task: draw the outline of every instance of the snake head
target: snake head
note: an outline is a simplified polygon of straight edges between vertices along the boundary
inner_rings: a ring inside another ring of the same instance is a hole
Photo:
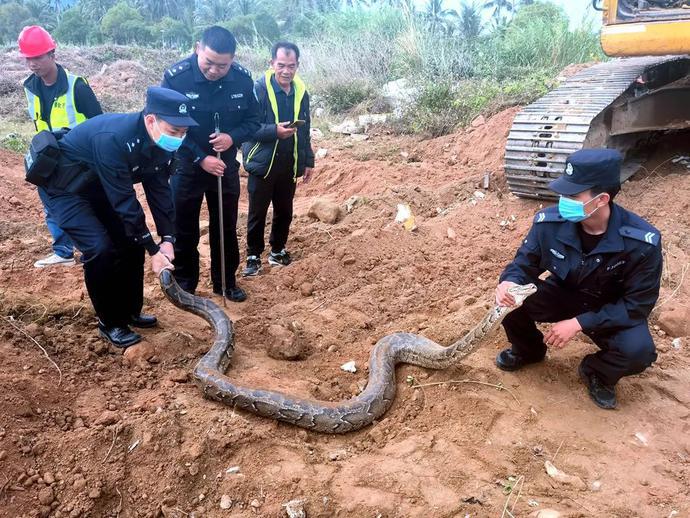
[[[515,300],[515,305],[511,308],[514,309],[522,305],[525,299],[536,292],[537,288],[535,284],[529,283],[530,284],[510,286],[507,291],[513,296]]]

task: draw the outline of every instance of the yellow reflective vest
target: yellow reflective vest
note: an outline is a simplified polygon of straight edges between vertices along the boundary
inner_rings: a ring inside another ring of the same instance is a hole
[[[86,116],[77,110],[75,100],[75,87],[76,81],[83,78],[72,74],[65,70],[68,86],[67,91],[54,100],[50,114],[50,121],[44,120],[41,113],[41,106],[40,97],[32,92],[28,88],[24,88],[28,103],[28,107],[29,113],[35,125],[37,133],[43,130],[51,130],[66,127],[71,129],[86,120]]]
[[[293,84],[295,89],[294,96],[294,110],[295,118],[299,117],[302,100],[306,91],[306,85],[298,75],[293,76]],[[274,70],[270,69],[265,72],[265,78],[267,89],[268,98],[275,117],[276,124],[280,124],[279,117],[279,112],[276,95],[271,85],[271,78],[274,74]],[[298,166],[298,137],[296,132],[294,136],[294,150],[293,148],[294,164],[293,178],[296,182]],[[276,141],[273,151],[273,154],[266,176],[270,173],[273,163],[278,145],[278,141]]]

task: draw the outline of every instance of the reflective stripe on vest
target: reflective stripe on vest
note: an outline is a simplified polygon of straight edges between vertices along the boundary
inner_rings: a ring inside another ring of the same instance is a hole
[[[86,116],[77,111],[75,99],[75,85],[77,80],[82,78],[65,71],[67,75],[68,85],[68,90],[62,95],[54,100],[51,110],[49,123],[44,120],[41,115],[40,97],[34,94],[25,88],[25,92],[28,103],[28,111],[36,127],[36,131],[57,129],[65,127],[72,129],[80,123],[86,120]]]
[[[294,117],[296,121],[299,117],[302,100],[306,92],[306,86],[299,76],[295,75],[292,81],[295,89],[294,96]],[[274,74],[274,70],[270,69],[265,72],[266,87],[268,94],[269,100],[275,119],[276,125],[280,123],[279,118],[279,114],[277,100],[271,81]],[[294,139],[294,149],[293,180],[296,181],[298,168],[298,139],[297,132],[295,132]],[[277,149],[278,141],[275,142],[273,153],[270,164],[265,177],[267,177],[271,170]]]

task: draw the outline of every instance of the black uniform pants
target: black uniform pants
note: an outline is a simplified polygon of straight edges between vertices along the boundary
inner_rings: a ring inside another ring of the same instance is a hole
[[[269,243],[273,252],[280,252],[286,244],[293,215],[293,201],[296,187],[293,168],[294,160],[292,156],[286,156],[276,155],[271,172],[266,178],[250,175],[248,181],[249,206],[248,210],[247,247],[247,255],[260,257],[265,247],[264,234],[267,214],[269,206],[273,203],[273,213]]]
[[[220,290],[222,285],[220,259],[220,236],[217,177],[204,171],[197,165],[179,161],[170,182],[174,200],[176,235],[174,273],[176,280],[185,291],[195,293],[199,280],[199,256],[198,247],[200,236],[199,219],[202,202],[205,196],[209,214],[209,240],[211,252],[211,278],[214,290]],[[226,170],[222,180],[226,279],[228,289],[235,286],[235,273],[239,264],[239,249],[236,229],[240,188],[238,170]]]
[[[93,182],[83,191],[78,194],[47,188],[48,202],[51,213],[59,225],[67,234],[82,254],[85,281],[88,293],[98,317],[105,326],[124,326],[129,323],[130,317],[141,313],[143,302],[143,290],[145,250],[126,236],[124,225],[106,197],[100,182]]]
[[[543,358],[546,352],[546,346],[543,341],[543,335],[537,328],[534,322],[556,322],[572,318],[589,311],[597,311],[605,302],[584,293],[570,290],[548,281],[540,281],[537,285],[539,291],[527,298],[521,307],[507,315],[503,322],[504,329],[514,352],[522,357],[535,360]],[[586,374],[596,373],[606,385],[615,385],[621,377],[641,373],[656,360],[655,346],[646,321],[631,323],[630,327],[601,330],[585,333],[600,349],[597,353],[586,355],[582,362]]]

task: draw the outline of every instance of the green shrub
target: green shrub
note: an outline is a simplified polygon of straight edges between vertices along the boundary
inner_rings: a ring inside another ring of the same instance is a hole
[[[261,42],[265,41],[273,43],[280,38],[280,30],[276,21],[270,14],[264,12],[262,13],[239,16],[235,17],[231,20],[219,23],[224,27],[231,31],[239,43],[244,44],[251,44],[256,41]]]
[[[55,32],[55,36],[60,43],[86,44],[88,35],[84,28],[88,26],[80,10],[72,8],[65,11],[62,15],[59,23]]]
[[[22,28],[26,25],[30,25],[31,13],[27,8],[19,3],[15,2],[11,2],[0,5],[0,42],[9,43],[14,44]]]
[[[10,151],[23,154],[27,152],[29,145],[29,139],[17,133],[10,133],[0,139],[0,147],[1,147]]]
[[[101,21],[101,32],[112,41],[119,44],[134,43],[150,43],[153,39],[151,32],[142,15],[136,8],[132,7],[125,2],[120,2],[108,10]]]
[[[373,97],[374,91],[373,87],[369,84],[363,81],[357,80],[353,80],[348,82],[334,82],[327,85],[319,92],[321,97],[327,106],[336,113],[344,112]]]

